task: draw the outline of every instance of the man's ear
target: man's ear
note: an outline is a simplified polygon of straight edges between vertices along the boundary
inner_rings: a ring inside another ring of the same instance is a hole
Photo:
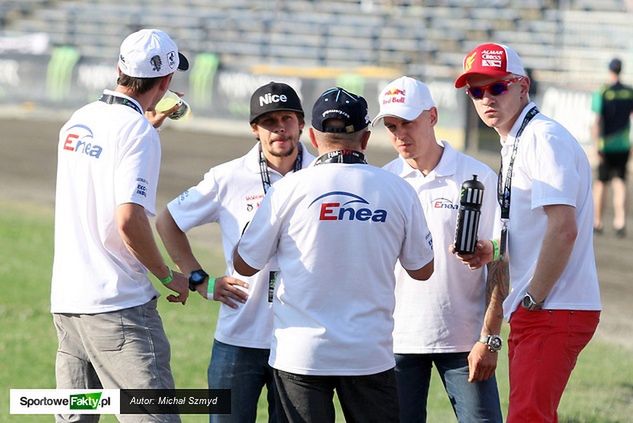
[[[430,115],[431,125],[435,126],[437,124],[438,118],[438,112],[436,107],[431,107],[433,108],[429,109]]]
[[[367,131],[363,133],[361,140],[361,147],[362,151],[365,151],[367,147],[368,143],[371,133],[371,131],[367,130]]]
[[[251,131],[254,135],[257,140],[259,140],[258,126],[255,122],[250,124],[251,130]]]
[[[309,129],[309,136],[311,144],[318,152],[318,145],[314,131],[314,130],[311,126]]]
[[[170,85],[173,76],[173,72],[172,74],[167,75],[162,78],[161,79],[159,83],[161,91],[167,91]]]
[[[524,76],[526,77],[521,78],[520,85],[521,83],[521,94],[528,95],[531,82],[529,78],[530,77]]]

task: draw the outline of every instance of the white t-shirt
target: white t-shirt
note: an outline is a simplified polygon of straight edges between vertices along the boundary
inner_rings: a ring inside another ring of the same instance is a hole
[[[456,222],[459,211],[461,186],[464,181],[472,179],[474,174],[485,187],[477,238],[486,240],[500,237],[494,232],[499,230],[499,210],[496,193],[497,175],[487,165],[453,149],[448,143],[442,142],[444,150],[438,165],[426,176],[399,157],[383,167],[385,169],[404,178],[416,191],[420,200],[434,242],[434,273],[428,281],[422,282],[412,279],[400,265],[396,265],[396,299],[394,337],[394,352],[402,354],[419,354],[465,352],[470,350],[479,337],[486,307],[486,267],[471,271],[447,250],[455,240]]]
[[[118,233],[116,218],[117,207],[127,202],[142,205],[149,214],[155,214],[155,202],[161,156],[160,140],[156,131],[141,112],[142,108],[136,101],[119,93],[106,90],[105,94],[125,98],[139,109],[121,104],[110,104],[100,101],[93,102],[76,111],[60,131],[59,139],[55,218],[55,244],[51,296],[51,311],[55,313],[100,313],[133,307],[147,302],[158,294],[147,277],[147,270],[127,249]]]
[[[201,225],[214,222],[219,224],[222,236],[223,249],[227,265],[225,274],[243,280],[249,284],[249,300],[234,309],[222,303],[216,327],[215,337],[218,341],[235,346],[266,349],[270,348],[272,333],[272,317],[271,304],[268,300],[269,277],[271,269],[278,270],[274,259],[253,277],[243,277],[233,270],[232,253],[247,223],[251,221],[264,196],[260,167],[259,142],[246,155],[210,169],[204,176],[203,180],[170,202],[167,207],[179,228],[184,232]],[[302,158],[302,167],[307,167],[315,158],[303,147]],[[271,168],[267,168],[272,185],[281,179],[282,175]]]
[[[330,164],[313,166],[283,179],[271,189],[238,245],[239,255],[252,267],[260,269],[276,254],[282,277],[273,301],[274,335],[269,363],[276,369],[303,375],[367,375],[385,371],[395,366],[392,341],[395,280],[393,270],[398,257],[407,269],[420,269],[433,259],[430,236],[419,201],[413,189],[400,178],[381,169],[365,164]]]
[[[547,297],[544,305],[545,309],[601,310],[601,304],[593,245],[593,205],[591,187],[591,169],[585,153],[570,133],[558,123],[539,113],[529,123],[520,137],[512,177],[508,248],[512,289],[504,304],[504,315],[508,320],[520,302],[534,273],[547,225],[547,218],[543,207],[549,205],[569,205],[575,208],[578,233],[570,258],[561,276]],[[503,176],[504,181],[518,130],[529,110],[536,105],[529,103],[516,121],[505,143],[502,142]]]

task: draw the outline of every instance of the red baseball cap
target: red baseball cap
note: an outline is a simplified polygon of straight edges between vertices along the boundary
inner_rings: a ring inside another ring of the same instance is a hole
[[[467,78],[471,75],[481,75],[502,78],[510,74],[523,76],[527,76],[521,60],[518,54],[514,50],[507,46],[495,43],[486,43],[479,45],[466,55],[463,62],[463,73],[456,79],[454,84],[456,88],[461,88],[465,86]]]

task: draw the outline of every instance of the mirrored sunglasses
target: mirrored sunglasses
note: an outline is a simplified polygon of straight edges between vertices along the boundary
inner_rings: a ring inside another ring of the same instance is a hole
[[[512,84],[520,80],[520,78],[514,78],[512,79],[497,81],[487,85],[475,87],[467,87],[466,92],[471,98],[479,100],[483,98],[487,90],[492,96],[497,96],[502,94],[508,91],[508,87]]]

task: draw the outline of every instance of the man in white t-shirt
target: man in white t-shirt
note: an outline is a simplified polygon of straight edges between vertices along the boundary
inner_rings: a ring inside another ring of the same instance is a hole
[[[438,112],[428,87],[418,80],[404,76],[387,84],[379,96],[380,111],[372,125],[383,120],[391,142],[400,157],[385,165],[385,169],[404,178],[417,191],[434,243],[434,272],[427,283],[421,284],[408,276],[399,265],[396,269],[396,298],[394,338],[400,417],[401,423],[426,421],[426,406],[432,367],[437,369],[458,421],[503,422],[495,375],[498,353],[501,347],[502,302],[507,294],[507,278],[500,278],[508,263],[499,261],[490,264],[490,273],[483,268],[471,271],[449,253],[449,246],[454,243],[463,182],[476,176],[484,187],[477,239],[494,239],[495,222],[499,222],[499,209],[496,197],[496,174],[487,165],[453,149],[447,142],[437,143],[434,128],[438,120]]]
[[[157,219],[157,229],[170,255],[182,271],[190,276],[192,283],[201,282],[207,287],[209,297],[222,302],[217,323],[208,376],[209,389],[231,389],[231,415],[210,415],[211,422],[255,422],[258,402],[263,386],[268,388],[269,421],[275,421],[274,385],[271,368],[268,364],[272,334],[272,294],[278,271],[274,260],[270,261],[262,272],[252,277],[244,278],[234,272],[231,255],[242,233],[252,218],[269,188],[284,177],[307,166],[314,158],[299,141],[304,125],[304,114],[299,96],[292,87],[283,83],[271,82],[258,88],[251,97],[250,110],[251,129],[258,142],[245,156],[211,168],[200,183],[184,192],[170,203]],[[225,275],[216,278],[207,285],[208,276],[194,255],[185,233],[194,227],[213,222],[220,224],[226,265]]]
[[[320,156],[311,167],[285,178],[272,187],[240,241],[233,256],[234,267],[240,274],[253,275],[276,255],[280,271],[280,282],[273,300],[273,338],[270,359],[278,392],[280,417],[284,421],[334,422],[333,391],[337,391],[346,419],[350,421],[398,421],[398,412],[392,340],[395,278],[393,271],[397,259],[414,279],[427,280],[434,268],[431,241],[421,206],[413,189],[402,179],[386,171],[366,164],[363,153],[369,140],[367,105],[365,99],[337,87],[324,92],[313,106],[310,139]]]
[[[168,89],[175,71],[188,69],[188,63],[171,38],[161,30],[143,29],[128,36],[121,45],[116,90],[105,90],[100,99],[77,110],[60,130],[55,215],[55,248],[51,294],[51,307],[59,341],[56,363],[57,388],[107,388],[174,389],[174,383],[170,367],[170,348],[156,306],[159,294],[148,278],[148,270],[168,288],[177,292],[178,296],[169,295],[168,300],[184,303],[188,294],[186,278],[166,265],[154,240],[148,217],[154,213],[161,154],[158,132],[143,114],[151,111]],[[58,421],[93,421],[97,415],[58,416]],[[158,414],[152,416],[152,421],[179,421],[178,415]],[[147,417],[140,415],[121,416],[121,421],[138,421]],[[165,116],[158,116],[158,125]]]
[[[498,188],[503,226],[500,253],[504,255],[506,241],[510,265],[511,291],[504,302],[504,313],[510,324],[510,334],[508,339],[510,386],[508,422],[539,421],[553,422],[557,420],[557,408],[578,356],[592,337],[598,325],[601,303],[593,247],[593,209],[591,187],[591,169],[583,148],[563,126],[540,113],[529,97],[530,82],[518,54],[508,46],[486,42],[474,48],[465,58],[463,72],[454,83],[456,88],[465,87],[481,120],[500,134],[502,165]],[[491,260],[494,248],[490,241],[479,242],[475,254],[460,256],[471,267],[477,267]]]

